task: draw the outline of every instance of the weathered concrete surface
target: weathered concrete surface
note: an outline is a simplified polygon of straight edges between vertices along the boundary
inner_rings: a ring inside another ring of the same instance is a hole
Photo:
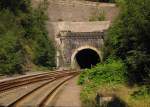
[[[54,22],[61,21],[71,21],[75,22],[82,21],[90,21],[88,20],[92,17],[90,16],[94,16],[102,12],[104,12],[107,20],[111,21],[115,19],[115,18],[118,14],[119,9],[118,8],[115,4],[109,3],[104,3],[94,2],[82,0],[48,0],[49,3],[48,8],[48,13],[49,21],[56,21]],[[32,0],[33,7],[34,6],[35,6],[42,2],[44,0]]]
[[[91,49],[95,51],[100,57],[102,60],[102,51],[101,53],[104,44],[103,37],[104,39],[105,31],[109,28],[110,24],[110,21],[98,21],[94,22],[49,22],[48,27],[49,31],[48,29],[50,35],[49,36],[50,38],[53,34],[54,35],[53,38],[54,38],[56,42],[57,54],[56,58],[57,60],[57,67],[77,68],[74,65],[76,64],[74,59],[77,52],[81,50],[82,49]]]
[[[55,37],[60,33],[58,32],[64,31],[79,32],[90,32],[101,31],[101,32],[106,30],[108,29],[110,25],[110,21],[102,21],[86,22],[74,22],[65,21],[61,22],[48,22],[47,26],[49,33],[49,37],[53,37],[51,36]]]
[[[49,19],[47,23],[47,27],[49,34],[49,38],[51,38],[55,41],[55,45],[57,49],[57,53],[56,58],[57,62],[57,67],[72,67],[74,60],[75,53],[76,53],[81,49],[91,49],[97,52],[97,53],[101,58],[102,60],[102,51],[101,53],[103,46],[103,36],[105,35],[105,31],[109,28],[110,24],[118,14],[118,8],[114,5],[116,4],[106,3],[99,3],[81,0],[48,0],[49,4],[48,7],[48,11],[47,11]],[[90,17],[96,15],[100,13],[100,12],[104,12],[106,16],[106,21],[93,21],[89,22]],[[37,3],[38,2],[42,0],[34,0],[36,5]]]
[[[91,16],[95,16],[97,14],[101,12],[104,12],[106,17],[106,20],[110,20],[111,21],[115,18],[118,13],[118,8],[114,5],[116,4],[106,3],[99,3],[87,1],[75,0],[50,0],[49,3],[49,7],[48,12],[50,21],[75,21],[73,22],[80,21],[89,21],[89,20]]]

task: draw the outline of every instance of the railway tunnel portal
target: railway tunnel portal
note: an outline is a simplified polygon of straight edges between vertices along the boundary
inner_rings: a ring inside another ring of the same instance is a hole
[[[97,50],[96,48],[89,46],[83,46],[77,49],[76,50],[73,54],[71,58],[71,62],[72,68],[78,68],[82,69],[87,68],[92,68],[90,67],[94,66],[102,60],[101,57],[102,59],[101,53],[100,55],[100,50]]]
[[[90,68],[98,63],[102,61],[103,57],[102,52],[104,45],[104,37],[108,28],[109,28],[109,21],[99,21],[95,22],[60,22],[54,27],[57,28],[56,39],[55,37],[57,49],[56,61],[58,69],[59,68],[65,68],[79,69]]]

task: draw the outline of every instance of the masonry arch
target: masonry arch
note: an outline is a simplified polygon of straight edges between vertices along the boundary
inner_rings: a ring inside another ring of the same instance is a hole
[[[80,47],[74,51],[71,57],[71,67],[74,68],[84,69],[85,68],[90,68],[100,62],[101,62],[102,58],[102,54],[101,53],[97,48],[90,46],[82,46]]]

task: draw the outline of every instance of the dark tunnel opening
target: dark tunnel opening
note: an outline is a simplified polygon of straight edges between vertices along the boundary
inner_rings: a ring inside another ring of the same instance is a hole
[[[100,58],[97,52],[91,49],[84,49],[80,51],[76,54],[76,60],[78,64],[81,69],[90,68],[94,66],[98,63],[100,62]]]

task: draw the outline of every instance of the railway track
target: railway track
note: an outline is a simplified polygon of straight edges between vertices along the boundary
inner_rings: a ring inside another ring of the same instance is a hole
[[[32,84],[36,82],[48,80],[57,78],[65,76],[71,74],[69,73],[73,73],[74,72],[66,71],[56,71],[52,72],[40,74],[38,74],[27,76],[21,77],[14,79],[7,80],[5,81],[1,81],[0,84],[0,93],[5,92],[9,90],[11,90],[17,88],[17,87],[29,84]]]
[[[40,107],[46,107],[47,104],[50,104],[49,99],[51,99],[52,94],[61,86],[67,81],[69,81],[69,80],[79,74],[76,72],[65,71],[61,71],[61,73],[59,72],[54,73],[49,73],[37,75],[32,76],[23,78],[24,79],[20,78],[12,81],[13,82],[8,81],[7,82],[3,82],[2,81],[3,85],[0,84],[1,87],[6,87],[8,86],[5,84],[10,84],[13,86],[10,87],[9,85],[6,89],[13,90],[11,89],[17,88],[21,86],[32,84],[33,84],[38,81],[45,81],[42,84],[35,88],[34,88],[25,94],[15,99],[10,100],[6,101],[6,104],[1,104],[1,100],[0,103],[0,107],[23,107],[29,106]],[[20,84],[14,85],[12,84],[14,83],[16,84],[18,81],[19,83]],[[25,82],[26,83],[22,83],[21,85],[21,82]],[[39,79],[39,78],[43,78],[43,79]],[[27,81],[31,81],[30,82],[26,82]],[[44,79],[45,77],[47,79]],[[4,89],[6,88],[2,88]]]

